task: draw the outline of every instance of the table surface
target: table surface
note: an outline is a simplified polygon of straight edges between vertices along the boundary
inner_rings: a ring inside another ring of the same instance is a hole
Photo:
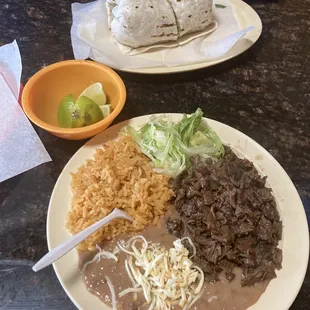
[[[309,74],[310,70],[310,10],[310,0],[293,1],[289,0],[249,0],[248,2],[259,14],[263,23],[263,33],[258,42],[247,52],[235,59],[218,66],[194,72],[163,76],[144,76],[124,73],[120,73],[127,87],[128,97],[125,107],[116,122],[140,115],[161,112],[192,112],[199,106],[204,110],[207,116],[236,128],[253,138],[270,152],[281,164],[295,183],[309,218],[310,214],[310,114],[309,110],[310,90]],[[67,141],[59,139],[42,130],[35,128],[53,161],[31,170],[0,184],[0,309],[76,309],[62,289],[51,266],[38,273],[33,273],[30,267],[47,251],[46,236],[46,217],[49,199],[55,183],[65,164],[85,141]],[[34,0],[7,0],[0,3],[0,45],[8,43],[16,38],[21,51],[23,63],[23,84],[37,71],[46,65],[59,61],[73,58],[70,37],[71,14],[70,1]],[[309,309],[310,297],[310,271],[308,270],[304,283],[298,296],[291,309],[296,310]]]

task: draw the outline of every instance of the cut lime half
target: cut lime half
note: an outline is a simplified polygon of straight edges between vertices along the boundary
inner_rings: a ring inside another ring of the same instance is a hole
[[[83,96],[87,97],[94,101],[97,105],[101,106],[106,104],[107,100],[107,99],[106,95],[104,91],[101,83],[97,82],[97,83],[92,84],[85,89],[80,95],[78,99],[82,97]]]
[[[103,114],[104,119],[105,118],[109,115],[111,114],[111,106],[106,104],[107,105],[100,106],[100,108]]]
[[[72,119],[74,108],[75,110],[75,104],[73,95],[68,95],[64,97],[58,107],[57,116],[58,125],[61,127],[66,128],[71,128],[73,119]]]
[[[93,124],[103,119],[103,114],[99,106],[91,99],[85,96],[80,96],[75,104],[75,108],[72,115],[72,127],[75,128],[86,126]]]

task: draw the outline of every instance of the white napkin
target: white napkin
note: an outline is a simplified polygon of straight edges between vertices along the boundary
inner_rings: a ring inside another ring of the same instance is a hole
[[[0,182],[10,178],[46,162],[51,161],[51,159],[33,128],[16,100],[19,94],[20,80],[22,68],[20,53],[16,42],[0,47],[0,137]],[[10,88],[8,85],[10,82]]]
[[[20,82],[21,78],[22,66],[20,54],[18,46],[15,40],[10,44],[4,45],[0,47],[0,72],[6,81],[10,88],[16,99],[18,99],[20,88]]]
[[[252,31],[253,27],[241,30],[241,31],[230,0],[216,0],[215,4],[225,5],[225,8],[217,8],[214,4],[213,9],[214,18],[218,24],[218,28],[210,34],[196,39],[185,45],[176,47],[156,50],[133,56],[123,54],[115,42],[108,27],[108,16],[105,4],[106,0],[98,0],[93,2],[85,4],[75,3],[72,4],[72,15],[73,21],[71,31],[71,38],[74,55],[76,59],[84,59],[89,58],[101,62],[118,69],[130,69],[163,66],[167,67],[197,62],[214,60],[221,57],[227,53],[234,44],[244,36],[247,31]]]

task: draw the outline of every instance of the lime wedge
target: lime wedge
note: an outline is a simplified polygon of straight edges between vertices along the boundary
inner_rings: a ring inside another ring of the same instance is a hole
[[[107,98],[102,86],[102,84],[98,82],[99,83],[95,83],[87,87],[80,95],[78,99],[83,96],[87,97],[94,101],[97,105],[101,106],[106,104],[107,100]]]
[[[104,119],[105,118],[109,115],[111,114],[111,106],[106,104],[107,105],[100,106],[100,108],[103,114]]]
[[[103,114],[99,106],[91,99],[85,96],[80,96],[82,97],[79,97],[75,105],[74,112],[73,110],[72,117],[72,127],[74,128],[86,126],[93,124],[103,119]]]
[[[69,95],[65,96],[59,105],[58,108],[57,117],[59,127],[70,128],[72,127],[72,114],[75,108],[74,98],[73,95]]]

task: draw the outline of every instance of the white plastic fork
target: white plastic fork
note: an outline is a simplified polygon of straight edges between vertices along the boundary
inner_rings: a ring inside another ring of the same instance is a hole
[[[102,227],[106,225],[113,220],[119,218],[126,219],[133,222],[133,218],[128,215],[124,212],[116,208],[110,214],[102,219],[73,236],[64,242],[60,244],[50,251],[37,262],[31,269],[36,272],[48,266],[53,263],[59,259],[96,231]]]

